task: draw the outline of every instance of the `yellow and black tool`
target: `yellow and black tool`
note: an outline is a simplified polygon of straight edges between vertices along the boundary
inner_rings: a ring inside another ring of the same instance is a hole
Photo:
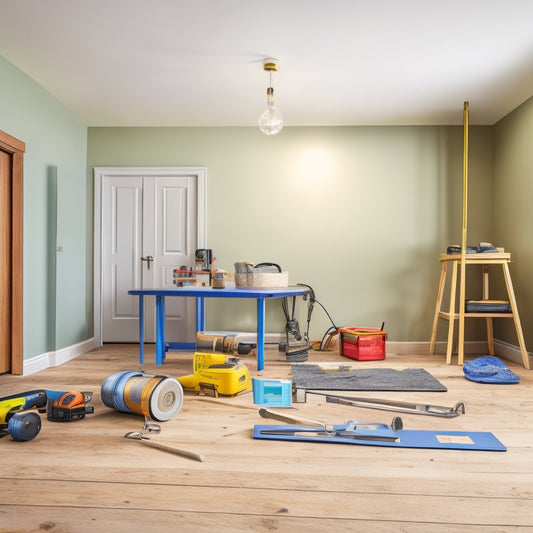
[[[8,434],[16,441],[28,441],[33,439],[39,434],[41,427],[41,418],[35,411],[36,408],[39,412],[45,412],[47,399],[47,395],[45,390],[33,390],[0,398],[0,438]]]
[[[238,358],[232,357],[228,357],[224,354],[219,354],[196,352],[194,356],[193,365],[193,374],[184,376],[177,378],[185,391],[189,391],[202,392],[207,395],[218,397],[219,395],[230,396],[237,394],[243,391],[251,389],[251,380],[248,368]]]

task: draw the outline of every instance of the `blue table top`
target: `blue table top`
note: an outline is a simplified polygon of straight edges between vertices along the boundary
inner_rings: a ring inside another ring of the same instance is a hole
[[[284,297],[302,295],[309,290],[304,287],[295,286],[276,289],[232,288],[217,289],[210,287],[178,287],[159,289],[136,289],[128,291],[129,295],[158,296],[203,297],[250,298],[280,298]]]

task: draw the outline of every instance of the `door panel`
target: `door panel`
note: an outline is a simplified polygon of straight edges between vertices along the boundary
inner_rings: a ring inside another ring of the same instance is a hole
[[[103,184],[103,218],[102,222],[103,282],[103,299],[102,303],[103,319],[103,342],[125,342],[132,341],[138,333],[138,299],[126,293],[133,288],[141,288],[141,275],[140,262],[136,259],[141,257],[142,247],[142,178],[131,177],[127,180],[115,177],[108,177]]]
[[[0,150],[0,373],[11,371],[11,250],[11,156]]]
[[[173,286],[173,270],[182,264],[194,264],[194,252],[196,248],[196,180],[191,176],[126,176],[104,176],[102,189],[102,342],[137,342],[139,333],[138,310],[138,297],[128,296],[128,291],[133,288],[167,288]],[[195,335],[193,303],[187,299],[169,298],[166,302],[166,317],[167,337],[171,340],[194,342]],[[147,342],[155,341],[155,308],[153,297],[145,297],[144,337]],[[150,257],[151,261],[142,260]]]
[[[23,161],[25,149],[25,144],[21,141],[0,130],[0,372],[9,371],[13,374],[23,374]]]
[[[158,177],[153,180],[155,202],[155,214],[153,218],[155,222],[154,278],[152,287],[169,288],[173,286],[173,270],[182,265],[194,265],[194,254],[196,247],[196,185],[194,180],[186,176],[180,177]],[[167,298],[165,302],[167,339],[191,343],[195,341],[195,329],[192,320],[194,316],[194,302],[183,298]]]

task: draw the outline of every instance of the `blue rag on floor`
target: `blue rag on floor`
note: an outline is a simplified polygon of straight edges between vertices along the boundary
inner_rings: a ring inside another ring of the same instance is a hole
[[[509,369],[502,361],[495,357],[491,356],[483,356],[467,362],[463,366],[464,375],[469,380],[481,383],[504,384],[516,384],[520,382],[520,377]]]

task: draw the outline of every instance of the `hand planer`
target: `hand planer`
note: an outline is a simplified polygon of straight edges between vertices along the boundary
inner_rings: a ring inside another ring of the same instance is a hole
[[[70,392],[54,391],[47,391],[48,402],[47,403],[47,416],[48,420],[56,422],[66,422],[79,420],[84,418],[86,414],[90,414],[94,413],[94,407],[86,405],[92,400],[92,393],[88,392],[68,391]]]
[[[246,390],[251,389],[251,380],[248,368],[238,358],[232,357],[227,357],[223,354],[196,352],[193,361],[193,374],[184,376],[177,378],[185,391],[189,391],[202,392],[207,395],[217,397],[220,395],[231,396]]]

